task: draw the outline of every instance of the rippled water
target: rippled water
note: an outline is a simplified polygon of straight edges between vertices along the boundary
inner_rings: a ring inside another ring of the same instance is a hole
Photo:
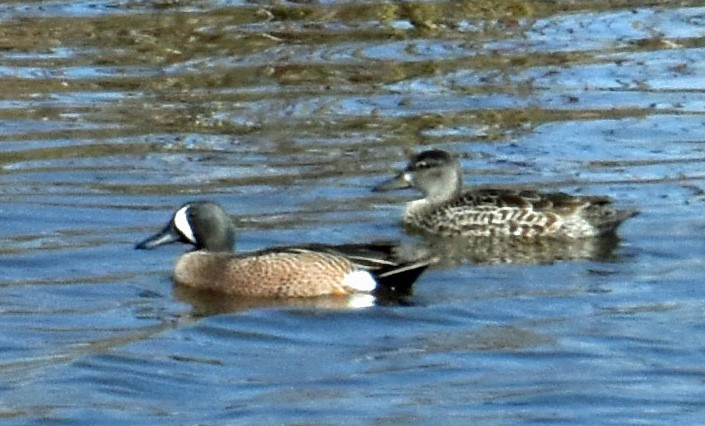
[[[438,422],[496,424],[521,423],[691,424],[703,422],[703,313],[705,134],[704,69],[705,1],[663,1],[655,8],[633,2],[465,2],[262,4],[214,1],[12,2],[0,5],[0,401],[0,415],[7,424],[67,423],[184,424],[401,424]],[[239,250],[302,242],[359,242],[382,238],[418,242],[399,227],[402,203],[415,194],[372,194],[369,190],[405,162],[405,151],[439,147],[461,155],[467,185],[492,183],[608,195],[642,213],[620,228],[621,239],[608,255],[592,260],[481,265],[462,258],[445,262],[423,274],[408,305],[352,310],[306,302],[262,304],[197,296],[171,286],[168,272],[183,246],[141,253],[132,245],[161,227],[174,207],[193,198],[217,199],[236,217]]]

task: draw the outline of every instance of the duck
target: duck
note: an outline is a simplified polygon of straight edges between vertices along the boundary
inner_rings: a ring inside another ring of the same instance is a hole
[[[324,296],[346,296],[354,294],[409,294],[414,282],[434,260],[430,258],[414,260],[399,260],[394,257],[395,244],[386,242],[335,245],[317,244],[294,246],[272,247],[248,253],[234,253],[235,229],[231,219],[222,206],[215,202],[207,200],[196,200],[181,205],[174,213],[162,230],[135,245],[137,250],[148,250],[173,243],[182,243],[192,246],[193,250],[180,256],[173,269],[173,280],[175,284],[234,296],[268,298],[300,298]]]
[[[550,237],[570,240],[602,236],[614,232],[622,222],[639,213],[633,209],[615,209],[609,197],[573,195],[562,192],[543,192],[528,190],[482,188],[463,190],[463,177],[459,161],[445,150],[431,149],[412,155],[405,169],[392,178],[374,186],[373,191],[380,192],[408,188],[414,188],[422,193],[423,198],[407,203],[403,215],[403,224],[413,230],[441,237],[517,237],[525,238]]]

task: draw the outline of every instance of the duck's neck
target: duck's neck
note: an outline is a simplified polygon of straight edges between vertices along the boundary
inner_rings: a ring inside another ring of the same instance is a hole
[[[423,217],[426,213],[449,202],[455,198],[460,194],[462,187],[462,176],[459,167],[448,167],[433,171],[434,175],[429,175],[433,179],[420,179],[415,187],[423,193],[424,198],[410,202],[406,206],[404,217],[404,221],[408,223],[413,223],[415,218]]]
[[[436,204],[432,203],[428,199],[424,198],[423,199],[415,200],[407,203],[405,208],[403,220],[405,223],[409,223],[413,224],[417,221],[416,218],[422,217],[428,211],[434,208]]]
[[[426,193],[424,200],[429,204],[433,205],[437,205],[445,203],[453,199],[459,195],[461,191],[461,183],[459,179],[453,185],[449,185],[445,187],[439,188],[435,188],[434,193]]]
[[[405,222],[413,222],[413,217],[422,217],[428,212],[450,201],[458,196],[461,191],[461,178],[459,174],[450,180],[452,184],[441,186],[437,186],[429,190],[424,191],[425,198],[412,201],[407,203],[404,215]]]
[[[211,252],[234,252],[234,245],[235,241],[234,232],[228,232],[222,235],[213,234],[211,237],[208,233],[205,237],[202,237],[201,244],[196,248],[198,249]]]

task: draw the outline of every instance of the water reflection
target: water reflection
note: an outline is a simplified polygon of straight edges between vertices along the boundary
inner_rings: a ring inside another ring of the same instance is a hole
[[[514,264],[549,264],[560,261],[590,260],[602,262],[610,262],[618,259],[618,255],[615,251],[618,247],[621,240],[617,234],[610,233],[600,237],[588,238],[568,241],[563,239],[545,238],[524,239],[509,237],[456,237],[450,238],[425,235],[421,241],[403,244],[398,250],[398,255],[402,258],[415,258],[435,254],[439,259],[439,264],[446,267],[465,263],[485,265]]]
[[[366,294],[355,294],[344,297],[338,296],[324,296],[308,298],[267,298],[245,297],[234,297],[217,292],[195,289],[191,287],[180,285],[174,285],[173,292],[175,298],[191,306],[191,317],[202,317],[226,313],[241,312],[255,309],[270,308],[315,309],[340,310],[351,310],[368,308],[374,306],[404,306],[410,304],[411,294],[403,294],[388,292],[374,295]]]

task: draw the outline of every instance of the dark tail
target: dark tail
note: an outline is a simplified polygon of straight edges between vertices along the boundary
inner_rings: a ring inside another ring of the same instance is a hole
[[[414,283],[423,272],[433,263],[437,262],[438,258],[434,258],[415,262],[386,266],[375,272],[379,285],[375,293],[379,296],[399,295],[400,296],[410,295],[412,291],[412,287]]]
[[[295,250],[315,250],[343,256],[352,262],[358,267],[370,271],[375,277],[378,285],[374,293],[378,298],[393,300],[411,294],[413,284],[428,267],[439,260],[437,257],[430,257],[425,253],[419,254],[413,253],[400,256],[400,245],[394,242],[384,241],[376,241],[371,243],[359,244],[347,244],[331,246],[327,245],[315,244],[295,248]]]

